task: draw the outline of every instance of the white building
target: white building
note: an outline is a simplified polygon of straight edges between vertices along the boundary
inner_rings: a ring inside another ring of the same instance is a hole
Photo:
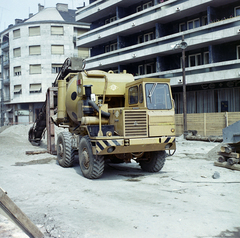
[[[76,20],[91,23],[90,31],[78,37],[77,46],[91,48],[91,57],[86,60],[86,68],[118,71],[126,70],[135,75],[135,79],[146,77],[170,78],[176,106],[176,113],[182,113],[182,51],[175,46],[181,42],[183,34],[188,46],[185,51],[187,99],[187,113],[217,112],[226,111],[235,112],[240,111],[240,0],[157,0],[116,0],[90,0],[90,5],[76,12]]]
[[[78,22],[75,21],[75,10],[69,10],[67,4],[57,4],[55,8],[45,8],[39,4],[39,11],[36,15],[31,14],[28,19],[23,20],[15,19],[15,25],[10,25],[7,29],[0,33],[1,51],[2,65],[1,69],[2,73],[1,104],[1,115],[4,119],[5,123],[26,123],[33,122],[38,114],[46,97],[47,88],[51,87],[59,71],[62,64],[66,58],[74,56],[80,56],[84,58],[88,57],[88,49],[84,48],[78,48],[76,45],[76,37],[84,33],[89,30],[89,24]]]

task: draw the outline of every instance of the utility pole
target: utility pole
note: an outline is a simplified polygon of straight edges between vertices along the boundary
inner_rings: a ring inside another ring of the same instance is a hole
[[[186,138],[188,132],[187,131],[187,112],[186,95],[186,85],[185,68],[185,49],[187,48],[187,44],[184,40],[184,34],[182,37],[181,47],[182,51],[182,71],[183,87],[183,120],[184,134],[184,138]]]

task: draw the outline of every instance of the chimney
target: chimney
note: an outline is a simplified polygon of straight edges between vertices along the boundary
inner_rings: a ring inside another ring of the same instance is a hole
[[[39,3],[38,6],[38,12],[42,11],[44,8],[44,6]]]
[[[23,20],[21,19],[15,19],[15,24],[18,24],[23,22]]]
[[[33,15],[33,13],[29,13],[29,17],[30,19]]]
[[[56,4],[56,8],[58,11],[67,12],[68,12],[68,4],[58,3]]]

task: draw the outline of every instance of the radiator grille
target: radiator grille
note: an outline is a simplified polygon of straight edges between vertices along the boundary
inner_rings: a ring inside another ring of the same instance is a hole
[[[135,110],[133,111],[125,111],[125,129],[124,133],[126,137],[145,137],[148,135],[147,124],[147,112],[145,111],[139,111]]]

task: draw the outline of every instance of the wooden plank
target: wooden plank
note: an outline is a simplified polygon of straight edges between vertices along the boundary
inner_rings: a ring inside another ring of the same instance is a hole
[[[240,164],[237,164],[231,165],[227,162],[219,163],[221,162],[214,162],[214,165],[220,167],[222,167],[234,170],[240,171]]]
[[[36,225],[32,223],[32,222],[8,196],[0,187],[0,207],[1,213],[5,215],[8,219],[12,220],[18,227],[26,233],[29,237],[34,238],[43,238],[44,236],[42,232],[40,231]]]
[[[26,154],[29,155],[41,154],[49,152],[46,150],[42,151],[26,151]]]

